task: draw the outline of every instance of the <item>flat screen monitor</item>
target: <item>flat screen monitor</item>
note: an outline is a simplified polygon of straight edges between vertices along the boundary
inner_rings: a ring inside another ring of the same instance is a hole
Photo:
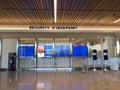
[[[80,45],[80,56],[83,57],[87,57],[88,55],[88,49],[87,45]]]
[[[34,49],[34,45],[33,44],[29,44],[27,45],[26,46],[26,57],[34,57],[34,51],[35,53]]]
[[[18,51],[18,56],[21,57],[26,57],[26,44],[21,44],[20,46],[19,44]]]
[[[70,49],[69,45],[56,45],[55,49],[56,55],[56,56],[60,57],[59,56],[63,57],[70,56]]]
[[[88,47],[85,45],[73,45],[73,56],[78,57],[87,57],[88,55]]]
[[[62,48],[62,52],[63,54],[61,55],[66,56],[70,56],[70,49],[69,45],[63,45]]]
[[[56,45],[55,48],[56,56],[59,56],[57,57],[62,56],[62,46],[58,45]]]

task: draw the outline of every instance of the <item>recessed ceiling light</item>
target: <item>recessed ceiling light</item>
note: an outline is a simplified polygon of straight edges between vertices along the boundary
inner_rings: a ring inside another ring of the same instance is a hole
[[[117,49],[117,54],[119,54],[120,53],[119,49],[120,51],[119,43],[118,39],[116,43]]]
[[[57,16],[57,0],[54,0],[54,21],[56,24]]]
[[[114,23],[116,23],[120,21],[120,19],[118,19],[113,22]]]

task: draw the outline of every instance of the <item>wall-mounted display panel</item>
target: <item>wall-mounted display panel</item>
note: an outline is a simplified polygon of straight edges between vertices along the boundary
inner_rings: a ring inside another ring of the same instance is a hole
[[[20,44],[18,48],[18,57],[26,57],[26,44]]]
[[[55,46],[55,56],[59,57],[63,57],[70,56],[70,47],[69,43],[56,43]]]
[[[34,57],[35,53],[35,48],[34,44],[27,44],[26,47],[26,57]]]
[[[35,48],[34,44],[20,44],[18,48],[18,54],[19,58],[25,58],[30,57],[34,57],[35,53]]]
[[[50,51],[48,52],[52,52],[53,47],[51,43],[49,44],[45,44],[44,47],[45,52]]]
[[[73,56],[76,57],[88,57],[88,49],[87,45],[73,45]]]

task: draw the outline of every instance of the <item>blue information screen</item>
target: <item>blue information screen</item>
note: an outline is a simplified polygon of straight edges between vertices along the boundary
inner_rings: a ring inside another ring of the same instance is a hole
[[[88,47],[85,45],[81,45],[80,48],[80,56],[83,56],[84,57],[88,56]]]
[[[21,57],[25,57],[26,55],[26,45],[20,45],[18,49],[18,56]]]
[[[19,46],[18,51],[18,56],[21,57],[34,57],[34,45],[32,44],[23,44]]]
[[[63,56],[70,56],[70,47],[67,45],[66,45],[62,47],[62,50]]]
[[[56,55],[56,56],[60,57],[59,56],[63,57],[66,56],[70,56],[70,49],[69,45],[56,45],[55,49]]]
[[[45,44],[44,49],[46,51],[52,51],[52,45],[48,44]]]
[[[85,45],[73,45],[73,56],[78,57],[78,56],[83,57],[89,56],[88,55],[88,47]]]
[[[75,57],[80,56],[80,51],[79,53],[80,49],[79,45],[74,45],[73,48],[73,56],[77,56]]]
[[[46,51],[44,51],[45,57],[52,57],[52,44],[45,44],[44,46],[44,50]]]
[[[27,45],[26,48],[26,57],[34,57],[34,45]]]
[[[62,49],[61,51],[62,47],[60,45],[56,45],[55,49],[56,53],[56,56],[62,56]]]

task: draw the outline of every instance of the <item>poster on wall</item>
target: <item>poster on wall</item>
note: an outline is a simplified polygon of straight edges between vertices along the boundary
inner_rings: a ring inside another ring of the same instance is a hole
[[[37,52],[39,53],[43,53],[44,51],[44,44],[40,44],[42,43],[38,44],[38,47]]]
[[[37,53],[37,57],[44,57],[45,56],[44,53]]]

